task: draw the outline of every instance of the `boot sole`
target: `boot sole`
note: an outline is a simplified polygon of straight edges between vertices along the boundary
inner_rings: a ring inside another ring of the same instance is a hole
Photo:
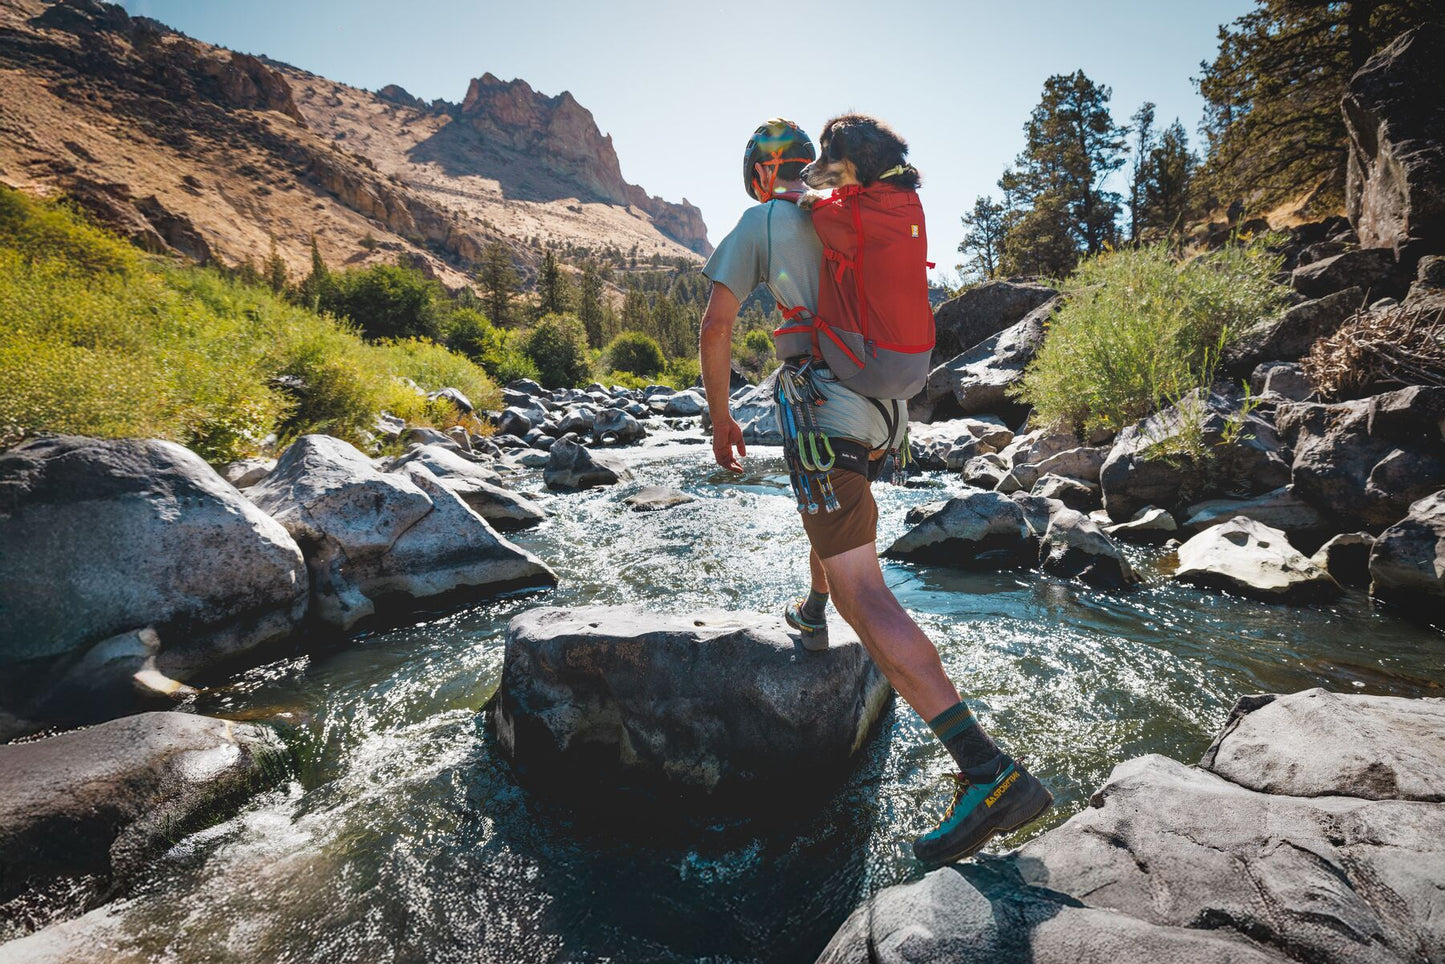
[[[821,652],[827,650],[829,645],[828,639],[825,631],[820,635],[817,631],[811,630],[795,622],[790,612],[785,612],[785,621],[787,625],[799,632],[803,648],[810,652]]]
[[[971,856],[980,850],[994,837],[1011,833],[1035,821],[1050,809],[1054,802],[1052,794],[1046,791],[1047,799],[1035,812],[1011,826],[995,828],[971,845],[927,865],[931,870],[955,862]]]

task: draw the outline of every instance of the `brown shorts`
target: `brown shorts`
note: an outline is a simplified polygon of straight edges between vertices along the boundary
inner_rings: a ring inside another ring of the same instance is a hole
[[[869,480],[863,475],[852,471],[837,469],[828,474],[840,507],[831,512],[801,513],[802,522],[812,547],[821,559],[827,559],[847,551],[876,541],[878,513]]]

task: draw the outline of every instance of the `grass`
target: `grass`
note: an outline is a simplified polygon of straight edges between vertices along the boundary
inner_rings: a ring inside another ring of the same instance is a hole
[[[1259,243],[1230,246],[1179,263],[1163,245],[1107,253],[1083,263],[1064,285],[1065,303],[1051,322],[1043,345],[1015,394],[1032,407],[1039,423],[1084,432],[1115,431],[1212,382],[1220,349],[1260,319],[1277,313],[1285,304],[1285,290],[1271,280],[1282,262]]]
[[[449,405],[431,403],[403,378],[424,390],[456,386],[480,408],[498,407],[499,393],[488,375],[466,358],[426,340],[367,343],[349,324],[293,304],[270,290],[225,277],[220,272],[150,258],[59,204],[39,201],[0,186],[0,448],[42,432],[70,433],[104,437],[159,437],[181,442],[214,463],[257,452],[270,435],[281,443],[306,432],[325,432],[362,444],[377,413],[384,409],[417,424],[443,425],[459,418]]]

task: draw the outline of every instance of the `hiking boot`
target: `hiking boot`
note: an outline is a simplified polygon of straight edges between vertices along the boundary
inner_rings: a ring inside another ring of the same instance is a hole
[[[954,775],[956,785],[953,798],[938,828],[913,842],[914,856],[930,868],[962,859],[975,853],[994,836],[1011,832],[1041,817],[1053,803],[1052,795],[1023,765],[1004,754],[983,765]]]
[[[810,619],[802,613],[803,600],[796,600],[785,607],[784,618],[788,625],[799,632],[803,648],[808,651],[817,652],[826,650],[829,644],[826,617],[815,620]]]

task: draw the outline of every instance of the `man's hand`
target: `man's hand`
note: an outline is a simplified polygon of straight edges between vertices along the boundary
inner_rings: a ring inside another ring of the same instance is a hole
[[[740,474],[743,470],[739,458],[746,455],[745,447],[741,426],[729,415],[723,424],[715,422],[713,426],[713,452],[717,464],[728,471]],[[735,447],[736,456],[732,453]]]

